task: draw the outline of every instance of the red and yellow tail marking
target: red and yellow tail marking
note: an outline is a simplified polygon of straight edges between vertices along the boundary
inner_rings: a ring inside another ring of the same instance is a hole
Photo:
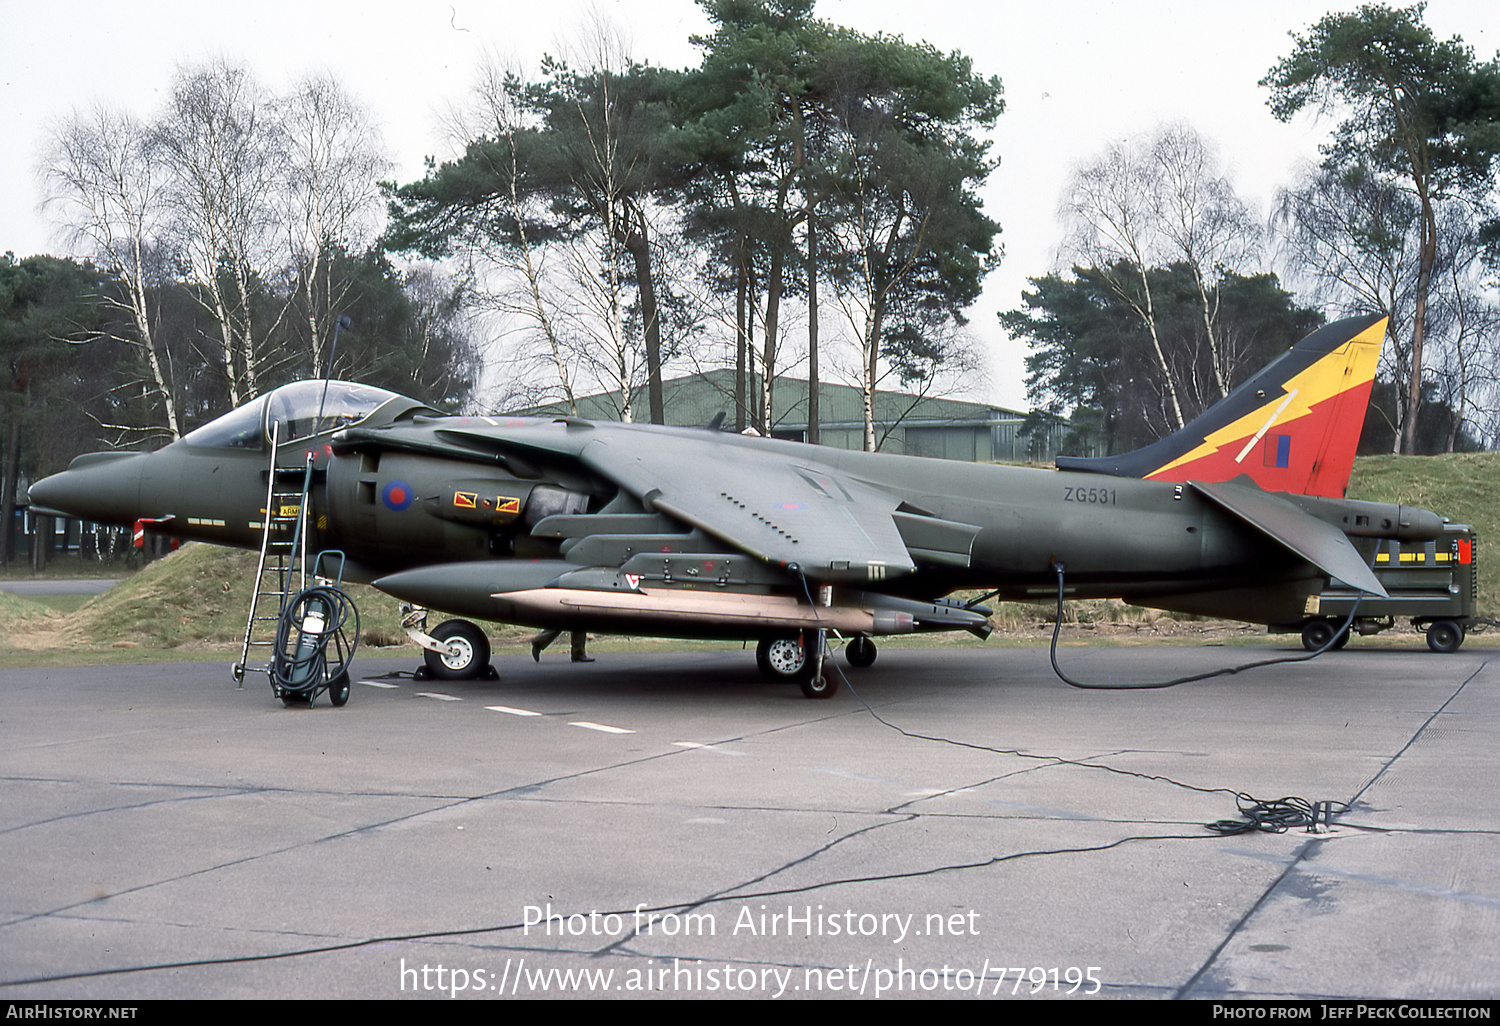
[[[1266,490],[1342,498],[1348,483],[1387,323],[1383,318],[1287,381],[1283,392],[1267,397],[1264,405],[1206,436],[1197,447],[1145,476],[1150,479],[1168,481],[1226,481],[1245,474]]]

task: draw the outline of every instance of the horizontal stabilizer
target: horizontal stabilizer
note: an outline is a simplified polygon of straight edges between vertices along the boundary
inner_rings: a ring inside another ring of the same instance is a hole
[[[1283,499],[1255,488],[1237,484],[1193,481],[1188,485],[1212,502],[1260,531],[1321,570],[1330,577],[1366,593],[1384,598],[1388,596],[1378,579],[1342,531],[1330,524],[1304,513]]]

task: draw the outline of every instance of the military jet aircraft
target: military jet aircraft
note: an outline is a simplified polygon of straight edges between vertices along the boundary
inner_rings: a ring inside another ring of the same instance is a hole
[[[875,659],[874,637],[921,631],[989,631],[987,608],[946,597],[962,589],[989,591],[1006,600],[1046,601],[1061,585],[1072,598],[1117,597],[1139,605],[1266,624],[1295,624],[1316,616],[1316,598],[1330,578],[1375,596],[1385,593],[1353,539],[1425,540],[1442,534],[1443,519],[1423,509],[1285,492],[1288,465],[1340,497],[1359,428],[1323,415],[1331,403],[1345,419],[1361,419],[1384,321],[1364,317],[1324,327],[1188,427],[1133,460],[1069,461],[1058,471],[848,451],[717,431],[556,418],[445,416],[405,397],[354,383],[313,381],[284,386],[154,452],[89,454],[31,488],[33,505],[111,524],[139,522],[180,538],[257,548],[265,530],[270,438],[286,440],[274,458],[281,467],[315,466],[309,500],[314,547],[342,550],[348,575],[403,600],[481,620],[600,632],[756,641],[758,665],[768,677],[799,682],[810,697],[827,697],[836,685],[820,672],[823,631],[850,638],[845,659],[866,666]],[[452,619],[432,632],[426,665],[439,678],[474,677],[489,665],[488,641],[473,622]],[[1162,471],[1192,467],[1187,481]]]

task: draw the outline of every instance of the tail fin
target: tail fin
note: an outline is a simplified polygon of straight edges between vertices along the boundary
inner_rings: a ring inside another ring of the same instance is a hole
[[[1093,458],[1057,456],[1059,469],[1156,480],[1221,482],[1247,475],[1264,490],[1341,498],[1347,487],[1386,327],[1385,316],[1365,316],[1333,322],[1308,336],[1220,401],[1173,434],[1134,452],[1115,457]]]

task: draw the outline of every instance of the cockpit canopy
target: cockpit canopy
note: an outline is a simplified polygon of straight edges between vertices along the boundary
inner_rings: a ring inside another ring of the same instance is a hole
[[[285,385],[187,434],[183,440],[187,445],[260,450],[269,440],[274,426],[280,444],[337,430],[363,420],[391,400],[404,398],[395,393],[372,386],[336,380],[309,380]]]

